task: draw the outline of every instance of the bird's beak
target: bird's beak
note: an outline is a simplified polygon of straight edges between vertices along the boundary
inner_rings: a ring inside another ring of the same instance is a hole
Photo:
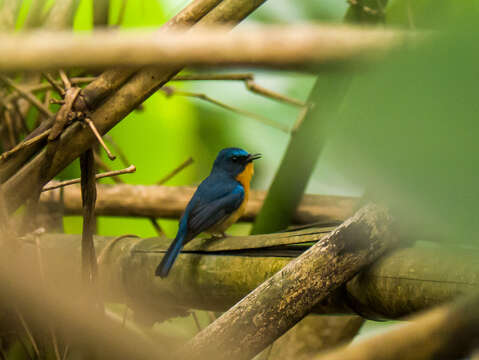
[[[258,154],[249,154],[247,160],[249,162],[250,162],[257,159],[261,158],[261,154],[257,153]]]

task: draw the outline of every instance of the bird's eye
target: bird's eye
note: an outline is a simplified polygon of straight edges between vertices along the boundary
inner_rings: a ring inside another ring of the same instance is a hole
[[[237,162],[238,161],[238,157],[236,156],[234,156],[231,158],[233,162]]]

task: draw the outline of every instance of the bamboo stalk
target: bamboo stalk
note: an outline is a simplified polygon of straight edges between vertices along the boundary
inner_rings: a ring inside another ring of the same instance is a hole
[[[168,30],[155,35],[138,33],[118,35],[110,32],[95,31],[94,40],[92,36],[67,33],[47,33],[27,35],[5,35],[0,37],[0,71],[37,70],[78,67],[97,68],[112,66],[178,66],[178,64],[218,66],[230,65],[284,67],[339,63],[347,61],[369,59],[379,56],[388,50],[402,43],[408,39],[407,33],[403,32],[338,26],[303,26],[281,27],[267,26],[226,33],[224,27],[203,28],[194,31]]]
[[[191,340],[181,352],[180,358],[197,359],[249,359],[264,349],[298,322],[312,310],[314,306],[332,294],[334,290],[353,277],[356,273],[372,263],[386,251],[398,245],[398,238],[393,229],[392,220],[387,211],[370,203],[361,209],[337,228],[275,274],[269,278]]]
[[[166,218],[179,218],[196,189],[195,187],[178,187],[153,185],[149,186],[124,184],[111,185],[107,184],[97,184],[98,198],[96,209],[97,214],[101,216],[124,216]],[[315,222],[331,222],[343,220],[350,216],[354,211],[358,203],[358,198],[336,196],[314,195],[305,195],[295,213],[292,223],[299,224],[309,224]],[[79,186],[70,186],[63,189],[63,196],[58,189],[42,195],[40,201],[45,204],[56,203],[62,200],[66,214],[81,214],[81,198]],[[262,207],[266,193],[262,191],[252,191],[241,221],[252,221]],[[57,183],[52,181],[51,186],[55,188]],[[50,185],[42,190],[51,190]]]
[[[311,245],[324,237],[331,229],[309,228],[304,230],[280,233],[239,237],[228,237],[222,240],[212,241],[197,239],[186,245],[167,279],[160,281],[154,276],[154,271],[172,240],[164,236],[146,239],[140,239],[133,235],[119,238],[95,236],[96,251],[103,259],[99,263],[99,284],[106,301],[123,302],[128,299],[128,305],[135,309],[147,308],[158,316],[151,316],[151,321],[160,321],[165,318],[186,315],[189,308],[223,312],[239,301],[269,277],[276,273]],[[385,255],[371,266],[356,276],[322,303],[316,305],[313,312],[323,314],[359,314],[372,319],[397,319],[448,301],[479,287],[479,268],[477,251],[436,247],[416,247],[400,249]],[[46,268],[53,281],[66,272],[70,284],[81,284],[80,257],[81,235],[43,234],[40,239]],[[70,261],[60,270],[56,267],[59,252]]]

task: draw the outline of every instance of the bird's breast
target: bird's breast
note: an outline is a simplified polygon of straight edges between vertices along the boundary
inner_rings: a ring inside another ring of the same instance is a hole
[[[244,214],[248,200],[249,196],[250,184],[251,179],[254,173],[253,163],[251,162],[246,165],[244,170],[240,174],[236,176],[236,180],[243,186],[244,190],[244,197],[243,201],[240,206],[225,219],[221,223],[217,224],[211,228],[208,232],[216,233],[216,232],[220,233],[224,231],[237,221]]]
[[[246,165],[244,170],[238,175],[236,176],[236,180],[241,183],[244,189],[245,194],[244,201],[246,203],[249,197],[250,184],[252,177],[254,173],[254,167],[253,162],[251,162]]]

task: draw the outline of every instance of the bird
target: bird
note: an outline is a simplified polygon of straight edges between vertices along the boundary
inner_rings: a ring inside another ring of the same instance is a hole
[[[214,235],[220,234],[225,237],[225,231],[241,217],[245,210],[249,195],[250,182],[254,172],[253,160],[261,158],[261,154],[251,154],[240,148],[231,147],[223,149],[218,153],[209,176],[203,180],[188,203],[180,220],[177,234],[155,271],[155,275],[163,278],[167,276],[182,248],[202,232],[207,232]]]

